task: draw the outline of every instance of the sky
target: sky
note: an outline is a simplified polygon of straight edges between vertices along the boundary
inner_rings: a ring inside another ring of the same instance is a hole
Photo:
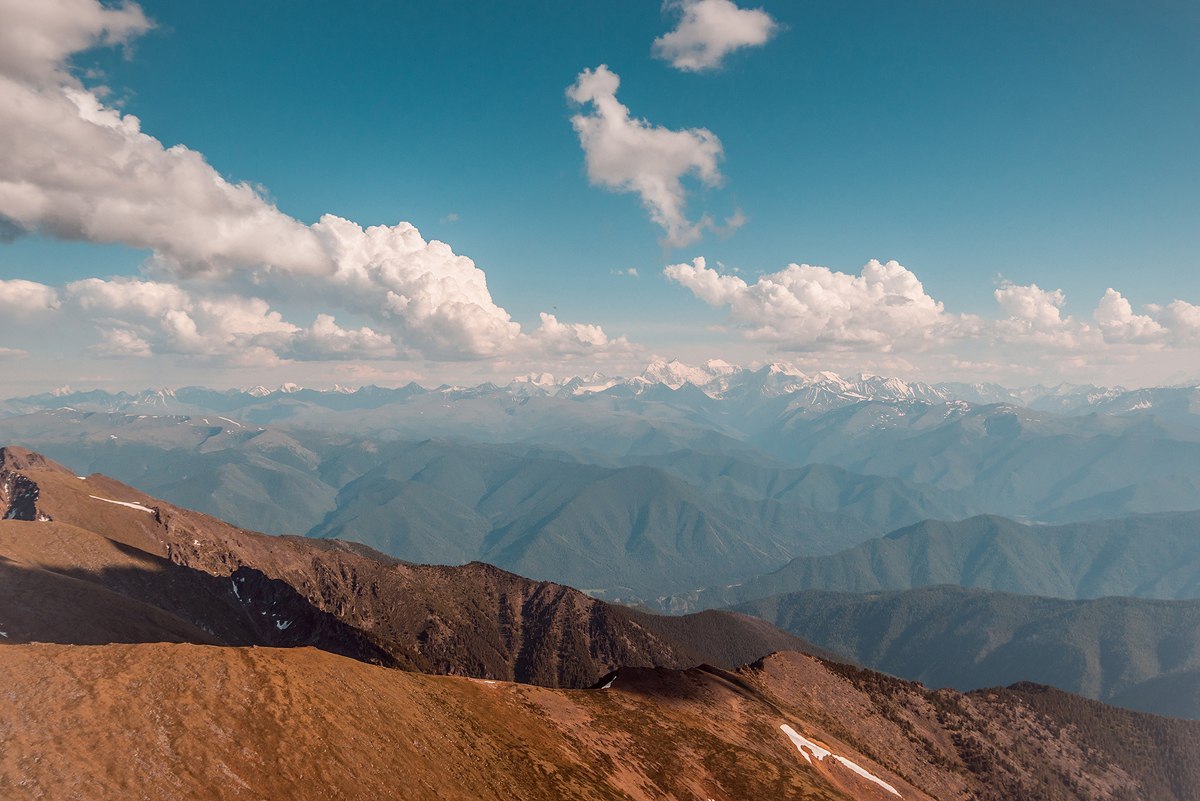
[[[0,352],[7,396],[59,387],[126,389],[163,385],[471,383],[529,372],[633,374],[653,357],[764,363],[935,380],[1144,385],[1200,381],[1200,7],[1184,0],[1057,2],[753,2],[718,0],[611,2],[314,2],[100,3],[95,0],[0,0]]]

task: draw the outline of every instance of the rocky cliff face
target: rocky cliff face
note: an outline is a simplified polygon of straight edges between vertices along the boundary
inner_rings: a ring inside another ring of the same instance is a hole
[[[44,469],[53,464],[39,455],[19,448],[5,447],[0,450],[0,519],[10,520],[45,521],[51,518],[37,507],[41,488],[21,471],[27,469]]]

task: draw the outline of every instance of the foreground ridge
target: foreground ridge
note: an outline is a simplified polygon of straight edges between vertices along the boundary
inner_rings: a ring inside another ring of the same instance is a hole
[[[721,611],[669,619],[612,606],[557,584],[531,581],[478,562],[458,568],[404,564],[352,543],[254,534],[155,499],[103,476],[80,477],[31,451],[0,448],[0,480],[10,519],[0,521],[0,680],[9,703],[0,705],[0,793],[6,798],[427,798],[618,799],[700,798],[941,799],[1011,801],[1151,798],[1184,801],[1200,783],[1200,724],[1130,712],[1031,684],[965,694],[923,686],[792,649],[808,645],[760,621]]]

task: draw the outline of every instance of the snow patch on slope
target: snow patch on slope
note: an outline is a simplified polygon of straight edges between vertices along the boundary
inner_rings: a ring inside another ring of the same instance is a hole
[[[865,769],[850,760],[836,754],[804,737],[797,732],[789,724],[784,724],[779,727],[784,733],[795,745],[801,754],[809,764],[813,764],[813,758],[821,762],[829,756],[861,777],[878,785],[887,791],[898,797],[903,797],[894,787],[875,776]]]
[[[153,514],[155,510],[140,504],[132,502],[125,502],[101,497],[93,495],[89,495],[90,498],[117,505]]]

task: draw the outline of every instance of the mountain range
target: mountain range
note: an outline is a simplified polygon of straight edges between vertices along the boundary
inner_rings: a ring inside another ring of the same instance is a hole
[[[1178,717],[1200,719],[1200,602],[1111,597],[1088,600],[1064,600],[943,585],[896,592],[856,594],[814,590],[785,594],[743,604],[737,609],[758,616],[869,667],[937,687],[947,686],[963,690],[1010,684],[1024,680],[1042,683],[1117,705]]]
[[[6,797],[353,797],[589,799],[711,798],[932,799],[1155,799],[1184,801],[1200,783],[1200,724],[1128,711],[1029,683],[965,694],[925,687],[854,666],[752,617],[723,611],[668,619],[607,604],[559,584],[531,581],[483,564],[439,568],[402,562],[347,541],[256,534],[157,499],[97,473],[83,477],[32,451],[0,449],[0,679],[9,702],[0,706],[0,786]]]
[[[1076,599],[1122,596],[1167,599],[1200,598],[1200,512],[1138,516],[1057,526],[1028,525],[993,516],[980,516],[957,522],[925,521],[832,555],[797,558],[779,570],[732,586],[714,587],[664,600],[667,606],[676,610],[720,607],[803,590],[867,593],[948,584],[1020,594]]]
[[[87,643],[162,641],[211,645],[312,646],[387,666],[584,688],[618,665],[686,667],[705,662],[732,667],[782,648],[818,650],[757,619],[725,612],[680,619],[665,619],[599,601],[562,585],[533,581],[478,563],[456,568],[402,563],[357,544],[252,533],[156,499],[98,474],[83,479],[40,455],[9,446],[0,452],[0,569],[6,577],[0,588],[6,642]]]
[[[203,390],[154,395],[154,404],[192,404],[190,413],[85,410],[88,404],[0,418],[0,437],[41,450],[82,473],[102,471],[171,500],[261,531],[359,539],[400,559],[456,564],[478,559],[540,579],[564,581],[614,599],[649,602],[711,586],[743,583],[798,559],[826,556],[925,520],[961,521],[983,513],[1026,522],[1069,523],[1200,509],[1200,427],[1157,416],[1154,406],[1125,413],[1062,414],[994,404],[906,399],[852,399],[825,412],[804,404],[801,392],[711,396],[694,384],[638,381],[578,395],[521,394],[509,388],[336,392],[219,393]],[[1013,587],[1017,590],[1056,594],[1058,589]]]

